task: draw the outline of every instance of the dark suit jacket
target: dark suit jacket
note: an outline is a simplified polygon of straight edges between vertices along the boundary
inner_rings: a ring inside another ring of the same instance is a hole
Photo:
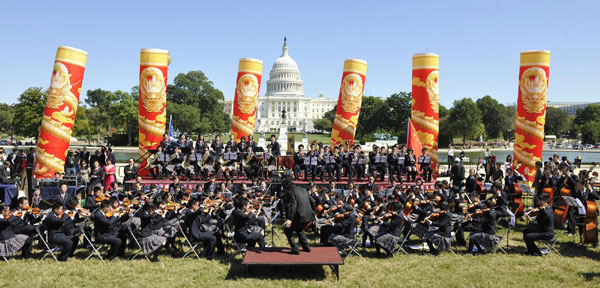
[[[138,172],[138,168],[136,165],[132,165],[131,168],[128,164],[124,169],[124,181],[131,180],[136,178]]]
[[[314,220],[315,211],[315,203],[313,198],[309,196],[308,192],[302,187],[295,186],[292,189],[285,191],[284,198],[283,198],[285,209],[285,215],[287,220],[290,220],[296,223],[304,223]]]
[[[68,228],[70,220],[66,214],[63,215],[62,218],[58,218],[54,213],[50,212],[45,219],[44,222],[47,228],[48,233],[48,237],[51,241],[55,236],[63,236],[70,235],[71,233]]]
[[[95,233],[95,237],[107,237],[114,236],[113,231],[113,225],[118,222],[118,218],[113,216],[114,217],[107,218],[102,212],[98,210],[98,211],[94,212],[93,217]]]
[[[269,143],[272,145],[272,150],[274,155],[279,156],[281,155],[280,148],[280,144],[276,141],[274,142]]]
[[[538,228],[538,232],[543,233],[550,235],[554,235],[554,212],[552,207],[548,205],[548,207],[539,213],[538,214],[537,218]]]
[[[71,198],[68,193],[68,192],[65,193],[64,198],[64,200],[60,193],[56,193],[54,197],[55,201],[59,201],[64,204],[62,205],[65,206],[67,202]]]
[[[15,236],[13,232],[13,226],[12,222],[8,219],[1,218],[0,221],[0,241],[4,241],[14,237]]]

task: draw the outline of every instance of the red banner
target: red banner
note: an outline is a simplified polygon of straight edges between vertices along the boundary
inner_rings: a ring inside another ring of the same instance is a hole
[[[168,51],[159,49],[141,49],[140,55],[139,93],[138,106],[139,112],[138,116],[139,134],[139,152],[140,156],[144,155],[147,151],[157,149],[163,139],[166,123],[166,101],[167,75],[168,65],[170,61]]]
[[[261,81],[262,69],[262,60],[247,58],[241,58],[239,62],[236,84],[235,96],[233,106],[233,110],[231,130],[231,134],[234,135],[236,141],[240,140],[242,136],[246,136],[253,134],[255,119]]]
[[[516,164],[517,170],[526,178],[529,183],[532,183],[535,177],[536,170],[535,163],[542,160],[547,93],[549,76],[550,51],[530,51],[521,53],[519,76],[519,86],[517,108],[517,114],[515,126],[514,162],[523,164],[521,165]]]
[[[438,144],[439,122],[439,91],[438,87],[439,69],[439,56],[436,54],[427,53],[423,54],[413,54],[412,85],[412,99],[411,120],[414,125],[421,143],[427,149],[432,161],[433,174],[437,176],[438,166]]]
[[[70,144],[71,136],[78,106],[78,104],[87,57],[87,52],[75,48],[60,46],[57,50],[48,96],[43,116],[37,144],[35,159],[35,167],[33,173],[37,178],[49,178],[53,177],[55,172],[63,173],[66,155]]]
[[[341,144],[348,144],[350,147],[353,143],[361,107],[367,68],[367,62],[359,59],[349,59],[344,62],[344,66],[336,113],[332,129],[330,141],[330,146],[335,146]]]

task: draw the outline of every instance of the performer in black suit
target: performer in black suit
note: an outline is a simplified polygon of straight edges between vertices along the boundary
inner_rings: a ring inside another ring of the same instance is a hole
[[[26,197],[22,197],[18,199],[18,204],[17,208],[12,212],[16,215],[10,218],[13,226],[12,231],[13,229],[14,234],[22,234],[28,237],[23,246],[22,253],[23,258],[28,259],[31,257],[31,246],[35,232],[35,228],[33,224],[38,223],[41,219],[40,215],[33,215],[27,208],[29,205],[28,199]]]
[[[97,243],[102,244],[107,244],[111,247],[107,254],[106,258],[112,261],[117,255],[122,245],[126,245],[117,236],[115,232],[117,232],[115,228],[117,223],[119,220],[118,218],[113,216],[113,212],[111,210],[111,203],[107,200],[103,200],[100,205],[100,209],[93,213],[93,217],[95,233],[95,239]]]
[[[249,247],[254,247],[258,243],[260,247],[264,247],[265,245],[263,236],[256,228],[257,219],[255,214],[250,208],[250,202],[244,198],[237,202],[236,207],[232,213],[233,219],[235,226],[235,240],[238,242],[247,243]]]
[[[541,256],[542,255],[539,249],[536,245],[534,241],[539,240],[551,240],[554,236],[554,213],[552,207],[548,205],[548,198],[545,194],[538,197],[538,210],[539,212],[535,222],[530,222],[530,226],[523,231],[523,238],[527,247],[526,255]]]
[[[134,185],[130,183],[126,183],[127,181],[131,180],[136,179],[138,171],[138,166],[134,165],[134,161],[133,157],[128,159],[128,164],[124,169],[124,173],[125,173],[123,182],[125,183],[125,187],[125,191],[130,191],[134,190]]]
[[[576,183],[577,190],[574,194],[574,197],[580,200],[583,204],[583,205],[587,207],[587,201],[595,201],[600,200],[600,197],[597,192],[592,189],[591,185],[587,185],[589,187],[586,187],[586,180],[579,178]],[[585,231],[585,225],[583,221],[586,215],[578,215],[578,219],[583,219],[578,223],[580,238],[581,240],[581,237]],[[593,242],[593,247],[598,247],[598,237],[596,237],[594,244]],[[586,174],[587,170],[580,170],[580,178],[582,174]],[[596,234],[598,229],[596,225]],[[587,178],[587,175],[584,177]]]
[[[298,180],[300,175],[299,176],[300,170],[301,170],[305,172],[305,178],[306,180],[308,176],[307,169],[307,165],[304,164],[304,157],[306,157],[306,154],[304,150],[304,147],[301,143],[298,147],[299,151],[294,156],[294,163],[293,167],[294,175],[295,179]]]
[[[47,226],[49,243],[55,245],[61,246],[61,252],[57,259],[59,261],[67,261],[68,257],[72,256],[74,251],[77,246],[79,239],[79,235],[74,235],[72,230],[69,228],[73,220],[64,212],[62,203],[57,202],[53,204],[51,212],[47,216],[44,221],[46,228]]]
[[[309,196],[308,192],[304,188],[295,186],[290,176],[283,181],[283,186],[285,191],[283,199],[283,203],[285,208],[285,216],[286,218],[284,232],[292,249],[291,254],[301,254],[294,239],[294,231],[298,234],[300,244],[304,252],[311,252],[308,241],[304,232],[304,228],[309,225],[310,222],[314,220],[315,203],[313,198]]]
[[[55,200],[55,201],[60,203],[66,207],[67,201],[72,197],[66,192],[68,191],[68,187],[66,183],[61,183],[59,186],[59,190],[57,194],[54,196]]]
[[[205,245],[206,256],[207,260],[213,260],[215,247],[216,246],[219,254],[224,253],[224,250],[221,237],[219,233],[219,228],[216,224],[211,223],[212,221],[216,222],[216,220],[211,216],[212,208],[205,210],[201,208],[199,199],[195,198],[190,200],[189,205],[190,209],[185,210],[185,222],[189,229],[189,233],[195,241],[203,242]]]
[[[281,154],[280,150],[280,146],[276,139],[275,135],[271,135],[270,137],[271,143],[270,143],[272,146],[272,150],[275,156],[280,156]]]

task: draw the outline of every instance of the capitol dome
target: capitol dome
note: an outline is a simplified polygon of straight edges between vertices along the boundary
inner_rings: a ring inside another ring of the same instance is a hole
[[[294,59],[289,56],[287,42],[285,38],[281,56],[275,60],[267,82],[267,91],[265,96],[303,96],[303,82],[300,77],[300,72]]]

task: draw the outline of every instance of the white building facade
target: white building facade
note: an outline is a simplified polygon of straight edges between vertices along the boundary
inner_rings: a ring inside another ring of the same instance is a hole
[[[255,129],[255,133],[265,133],[278,131],[282,121],[282,111],[286,110],[286,119],[288,126],[288,131],[293,132],[314,132],[314,120],[323,118],[324,114],[334,108],[338,100],[327,99],[324,94],[320,94],[318,98],[313,99],[304,95],[303,88],[303,82],[300,76],[300,72],[296,63],[289,55],[286,41],[284,40],[281,57],[276,59],[269,74],[269,79],[266,83],[266,91],[265,95],[259,97],[256,116]],[[224,112],[231,116],[233,112],[233,100],[224,100]]]

